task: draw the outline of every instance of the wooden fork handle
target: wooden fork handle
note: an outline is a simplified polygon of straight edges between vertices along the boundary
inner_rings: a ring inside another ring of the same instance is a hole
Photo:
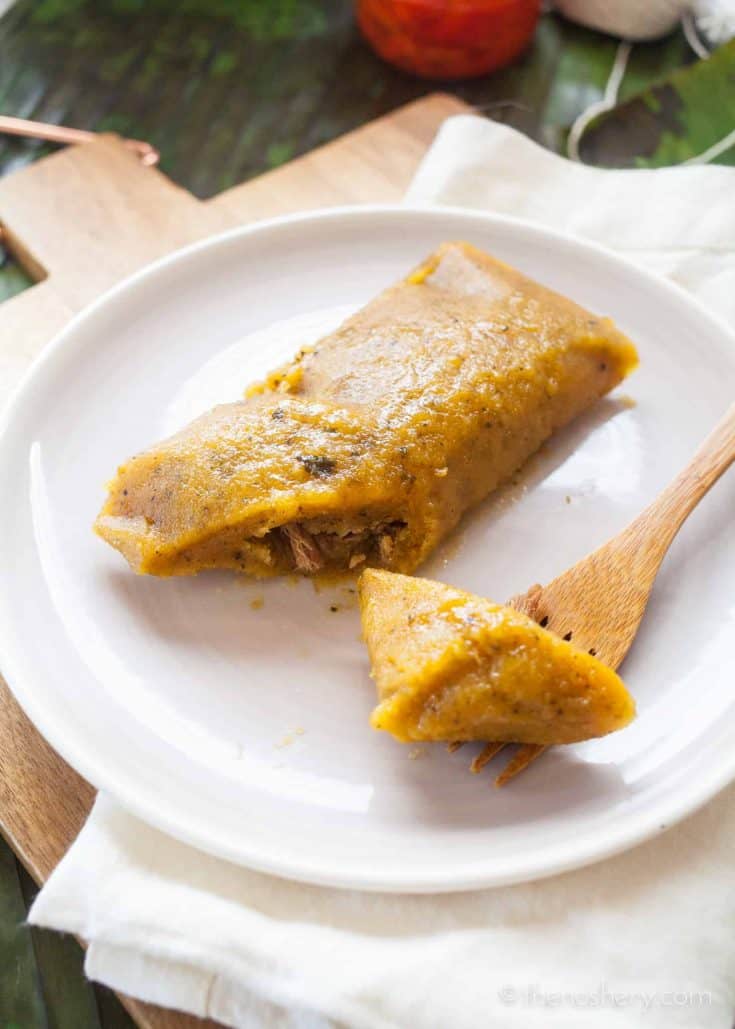
[[[652,521],[658,523],[661,534],[660,541],[663,547],[667,547],[682,524],[703,497],[735,460],[735,403],[733,403],[717,425],[704,441],[688,464],[650,506],[644,511],[639,520],[645,519],[650,530]]]

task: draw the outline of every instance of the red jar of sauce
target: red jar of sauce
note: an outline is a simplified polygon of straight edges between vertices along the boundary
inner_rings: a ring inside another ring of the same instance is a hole
[[[523,51],[531,39],[539,16],[540,0],[357,0],[357,18],[363,34],[382,58],[408,72],[427,78],[464,78],[482,75],[508,64]]]

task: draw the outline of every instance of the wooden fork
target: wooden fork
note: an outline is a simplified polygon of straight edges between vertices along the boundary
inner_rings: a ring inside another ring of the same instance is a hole
[[[510,605],[615,669],[620,665],[630,648],[644,614],[658,570],[669,547],[685,519],[735,459],[735,408],[733,404],[687,465],[651,504],[620,533],[544,587],[537,584],[509,601]],[[545,746],[522,744],[494,782],[501,787],[524,769],[545,750]],[[478,773],[507,743],[490,741],[472,762],[471,770]],[[462,744],[449,744],[452,751]]]

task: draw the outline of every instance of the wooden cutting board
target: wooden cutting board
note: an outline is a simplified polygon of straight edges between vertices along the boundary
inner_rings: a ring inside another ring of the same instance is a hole
[[[399,200],[443,119],[469,109],[451,96],[435,94],[409,105],[280,168],[202,203],[154,169],[146,168],[114,137],[101,137],[91,143],[63,150],[0,181],[0,224],[5,242],[36,281],[36,285],[0,305],[0,405],[4,402],[34,357],[73,315],[115,283],[157,257],[210,234],[262,218],[315,207]],[[29,722],[0,677],[0,828],[37,882],[44,882],[78,833],[92,805],[95,791],[55,753]],[[137,1023],[147,1029],[183,1029],[211,1024],[122,997]]]

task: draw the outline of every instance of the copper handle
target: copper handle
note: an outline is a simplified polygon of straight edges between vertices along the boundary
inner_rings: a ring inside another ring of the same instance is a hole
[[[87,130],[72,128],[7,116],[0,115],[0,133],[32,138],[63,144],[76,144],[88,142],[94,139],[97,134]],[[149,143],[133,139],[122,139],[123,144],[137,155],[143,165],[150,166],[157,164],[160,158],[159,152]]]

